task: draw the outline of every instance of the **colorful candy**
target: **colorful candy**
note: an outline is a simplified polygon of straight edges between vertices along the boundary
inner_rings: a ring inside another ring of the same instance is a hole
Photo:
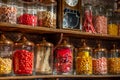
[[[79,74],[92,74],[92,58],[89,54],[89,52],[82,52],[78,53],[78,55],[76,59],[76,73]]]
[[[12,60],[9,58],[0,58],[0,74],[8,74],[12,72]]]
[[[118,25],[114,24],[109,24],[108,27],[108,34],[112,35],[116,35],[117,37],[118,33]]]
[[[18,17],[17,20],[19,24],[22,24],[35,26],[37,25],[37,16],[30,14],[26,14],[28,13],[24,14]]]
[[[60,48],[62,49],[58,49],[56,52],[56,58],[55,56],[56,60],[55,63],[55,67],[58,73],[67,73],[72,71],[73,61],[73,57],[71,49],[67,48]]]
[[[92,60],[93,64],[93,74],[107,74],[107,58],[103,57],[96,59],[94,59]]]
[[[32,74],[33,68],[33,61],[34,63],[33,59],[34,57],[33,53],[26,50],[16,50],[13,55],[13,69],[15,74]]]

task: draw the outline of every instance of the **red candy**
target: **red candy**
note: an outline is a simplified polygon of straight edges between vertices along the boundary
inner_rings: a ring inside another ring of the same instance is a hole
[[[14,52],[13,59],[13,65],[14,73],[17,74],[32,74],[33,68],[33,57],[34,57],[33,53],[26,50],[17,50]]]
[[[72,61],[73,59],[71,50],[68,48],[61,48],[63,49],[59,49],[57,50],[56,59],[55,67],[57,70],[57,72],[62,72],[60,73],[64,72],[62,73],[70,72],[72,69]]]
[[[31,14],[24,14],[20,16],[19,15],[18,19],[17,19],[19,24],[22,24],[35,26],[37,25],[37,17]]]

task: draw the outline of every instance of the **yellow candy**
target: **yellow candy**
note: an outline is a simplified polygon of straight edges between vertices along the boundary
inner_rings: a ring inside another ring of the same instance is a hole
[[[113,35],[118,35],[118,26],[115,24],[109,24],[108,27],[108,34]]]

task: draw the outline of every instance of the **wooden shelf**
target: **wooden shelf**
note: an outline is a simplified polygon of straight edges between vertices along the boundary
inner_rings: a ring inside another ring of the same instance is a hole
[[[88,79],[92,78],[90,79],[95,78],[119,78],[120,76],[120,75],[37,75],[33,76],[12,76],[4,77],[0,77],[0,80],[7,79],[29,79],[42,78],[90,78]]]
[[[30,26],[26,25],[17,24],[13,24],[0,22],[0,30],[3,31],[14,31],[26,33],[33,33],[42,34],[46,34],[50,33],[48,34],[52,33],[50,34],[55,33],[53,34],[59,33],[57,34],[62,33],[66,36],[77,37],[92,38],[108,39],[113,40],[120,39],[120,36],[115,36],[107,35],[99,34],[95,34],[84,32],[79,31],[81,30],[73,30],[59,29],[50,28],[42,27],[35,26],[35,27]]]

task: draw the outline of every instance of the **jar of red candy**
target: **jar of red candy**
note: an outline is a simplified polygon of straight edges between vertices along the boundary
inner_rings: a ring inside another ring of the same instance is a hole
[[[0,22],[7,22],[7,23],[16,24],[17,21],[17,18],[16,15],[17,15],[17,5],[16,5],[16,0],[8,0],[6,2],[4,2],[5,0],[0,1],[2,2],[1,6],[0,6]],[[2,1],[3,1],[3,2]]]
[[[32,2],[28,3],[30,2],[19,1],[19,5],[21,4],[21,6],[17,6],[19,7],[17,8],[21,10],[22,11],[18,11],[19,13],[17,15],[17,23],[20,24],[33,26],[37,26],[37,18],[36,14],[37,10],[35,9],[37,9],[36,4],[36,2]],[[22,9],[23,6],[23,11]],[[21,7],[21,9],[19,8]]]
[[[39,44],[36,45],[36,54],[35,63],[36,61],[35,66],[35,70],[36,74],[52,74],[53,72],[53,44],[48,42],[43,38],[43,42],[42,40]]]
[[[54,0],[41,0],[43,1],[39,4],[38,5],[37,15],[38,19],[38,26],[47,27],[52,28],[56,28],[56,23],[57,19],[56,21],[57,16],[56,18],[57,13],[56,15],[57,11],[57,2]]]
[[[6,76],[10,75],[8,76],[12,75],[12,60],[13,46],[13,42],[12,41],[7,39],[4,34],[1,34],[0,41],[0,76]]]
[[[87,46],[85,41],[83,41],[83,46],[79,48],[78,52],[76,56],[76,60],[75,58],[76,62],[76,74],[77,74],[80,75],[78,74],[87,75],[91,75],[92,73],[92,48],[88,46]]]
[[[19,41],[14,44],[13,59],[13,71],[15,75],[32,75],[33,74],[34,66],[34,43],[31,42],[26,39],[27,38],[23,36]]]
[[[120,65],[119,67],[120,63],[120,50],[116,48],[116,46],[117,45],[113,44],[113,49],[111,49],[108,55],[108,73],[111,74],[120,74]]]
[[[104,7],[104,6],[101,5],[103,4],[99,5],[95,7],[94,20],[93,21],[96,32],[100,34],[107,34],[107,22],[106,11]]]
[[[101,74],[102,75],[107,74],[108,70],[107,72],[107,50],[105,48],[101,48],[100,42],[99,44],[98,42],[98,47],[94,50],[93,57],[93,61],[92,59],[93,65],[92,63],[93,67],[93,74],[98,74],[96,75]]]
[[[54,56],[54,73],[52,74],[63,74],[64,75],[73,74],[73,46],[68,43],[67,44],[67,40],[63,40],[63,43],[62,43],[56,48]]]

